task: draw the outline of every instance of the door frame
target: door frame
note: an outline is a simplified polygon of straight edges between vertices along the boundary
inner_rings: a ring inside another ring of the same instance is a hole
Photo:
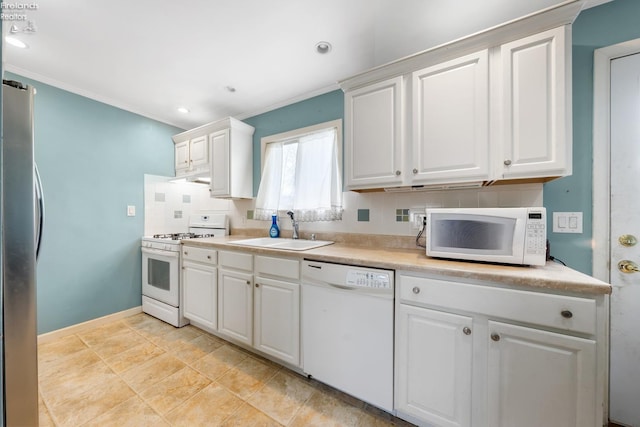
[[[593,120],[593,133],[592,137],[593,157],[593,209],[592,246],[593,250],[592,263],[592,275],[596,278],[609,283],[610,279],[610,147],[610,64],[612,60],[633,54],[640,53],[640,38],[621,43],[594,50]]]

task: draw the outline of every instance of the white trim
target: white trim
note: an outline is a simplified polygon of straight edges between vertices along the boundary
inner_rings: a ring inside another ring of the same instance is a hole
[[[640,39],[637,39],[594,50],[593,120],[593,230],[592,249],[593,247],[592,275],[596,278],[606,282],[610,282],[610,203],[610,62],[614,59],[633,54],[640,53]]]
[[[81,333],[86,331],[103,325],[112,322],[138,314],[142,312],[142,306],[132,308],[81,323],[39,335],[37,341],[38,345],[46,343],[71,335]]]

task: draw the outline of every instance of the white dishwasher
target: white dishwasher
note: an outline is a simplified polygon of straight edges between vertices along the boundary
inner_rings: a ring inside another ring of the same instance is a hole
[[[393,411],[393,369],[394,271],[304,260],[302,266],[302,320],[303,370],[307,375],[389,412]]]

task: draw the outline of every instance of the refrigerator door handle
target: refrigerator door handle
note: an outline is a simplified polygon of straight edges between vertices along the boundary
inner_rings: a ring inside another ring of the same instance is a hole
[[[44,223],[44,218],[45,214],[44,209],[44,200],[41,180],[37,165],[34,162],[35,180],[35,194],[37,206],[37,211],[38,213],[37,218],[36,251],[36,260],[38,259],[41,247],[42,238]]]

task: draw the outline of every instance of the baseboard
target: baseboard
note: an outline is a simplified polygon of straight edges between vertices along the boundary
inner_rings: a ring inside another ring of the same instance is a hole
[[[67,336],[83,332],[117,320],[132,316],[142,312],[142,307],[138,306],[126,310],[101,317],[53,331],[38,335],[38,344],[43,344]]]

